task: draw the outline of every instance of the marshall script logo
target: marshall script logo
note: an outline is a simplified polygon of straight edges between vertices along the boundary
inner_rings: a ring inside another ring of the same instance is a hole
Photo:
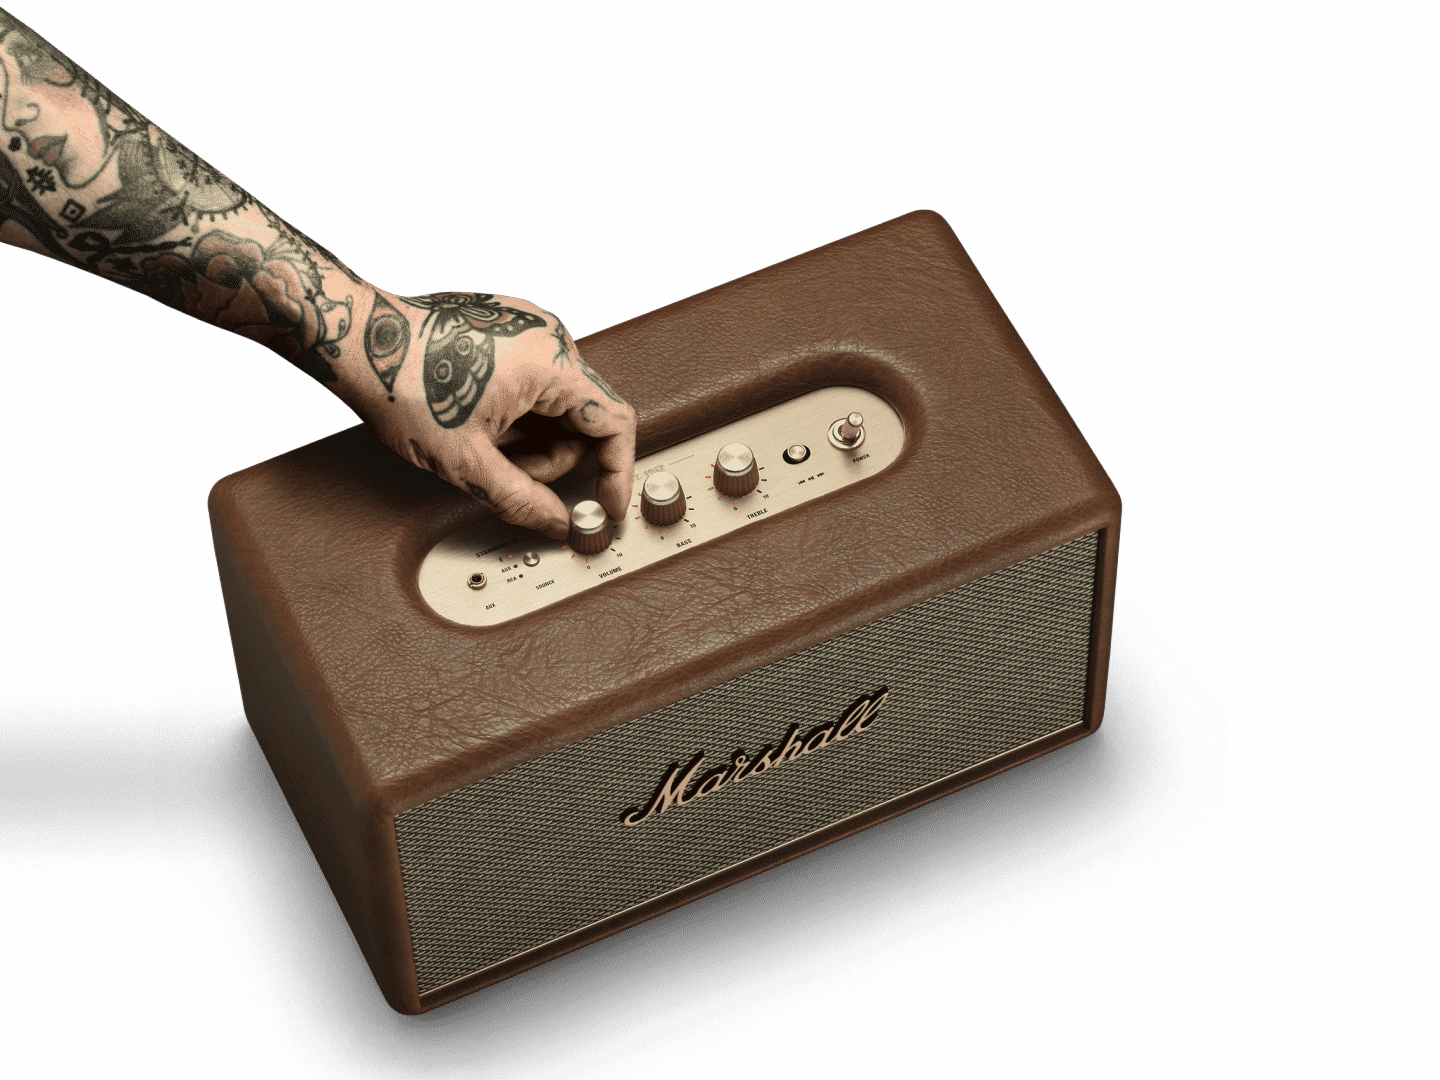
[[[799,736],[799,725],[791,725],[780,743],[762,748],[752,759],[744,750],[735,751],[731,764],[714,769],[696,778],[705,757],[705,751],[698,752],[687,765],[673,764],[646,805],[630,809],[622,814],[621,821],[625,826],[635,826],[674,807],[681,807],[730,785],[748,781],[783,765],[866,731],[873,725],[879,709],[888,696],[888,688],[882,687],[872,693],[859,699],[836,720],[816,727],[803,737]]]

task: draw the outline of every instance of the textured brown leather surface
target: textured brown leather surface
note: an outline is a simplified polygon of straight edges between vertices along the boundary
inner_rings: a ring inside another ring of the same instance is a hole
[[[1102,529],[1096,629],[1085,731],[1093,730],[1102,715],[1120,507],[1114,488],[947,225],[933,213],[919,211],[587,338],[581,352],[638,410],[641,455],[822,386],[855,384],[888,399],[906,423],[902,456],[880,476],[554,605],[511,625],[463,628],[436,617],[417,594],[416,571],[423,554],[443,535],[486,512],[467,497],[390,454],[357,427],[223,479],[211,494],[211,515],[247,714],[389,1002],[407,1013],[440,1003],[418,999],[392,829],[394,814],[1089,533]],[[850,827],[811,840],[805,850],[855,830]],[[844,531],[820,527],[820,515],[849,523]],[[704,892],[756,871],[742,868]],[[638,920],[598,929],[586,941]]]

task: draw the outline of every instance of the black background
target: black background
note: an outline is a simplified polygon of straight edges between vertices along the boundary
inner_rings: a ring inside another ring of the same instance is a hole
[[[920,208],[945,216],[1120,492],[1125,508],[1104,731],[1113,759],[1102,782],[1049,814],[1042,795],[946,860],[868,895],[799,911],[710,957],[678,950],[672,970],[615,963],[613,987],[547,1016],[543,991],[527,1025],[501,1010],[475,1017],[473,1058],[509,1063],[681,1054],[689,1043],[766,1055],[812,1043],[885,1048],[968,1047],[1014,1025],[1083,1021],[1099,994],[1156,1008],[1213,976],[1225,957],[1223,729],[1207,709],[1208,669],[1190,628],[1215,598],[1197,547],[1195,508],[1178,505],[1196,421],[1187,408],[1198,351],[1187,289],[1196,252],[1214,240],[1201,203],[1176,195],[1168,137],[1118,111],[1092,112],[1061,93],[1033,109],[1009,103],[1003,120],[941,82],[891,88],[787,86],[742,108],[723,85],[670,102],[674,71],[620,90],[598,70],[574,77],[565,106],[530,85],[513,97],[413,59],[384,65],[354,37],[298,69],[261,57],[248,83],[236,58],[209,82],[204,63],[159,69],[9,6],[152,118],[381,288],[407,295],[456,288],[517,295],[558,313],[578,338]],[[399,1065],[426,1041],[364,1016],[365,987],[348,993],[278,862],[227,795],[224,768],[245,728],[205,503],[219,478],[358,422],[328,391],[257,346],[32,253],[0,249],[11,304],[6,329],[12,487],[12,733],[20,985],[39,1015],[64,1018],[81,1042],[116,1056],[158,1061],[198,1044],[241,1063]],[[189,59],[221,23],[166,27],[161,8],[153,49]],[[431,32],[400,29],[384,59],[436,48]],[[905,295],[877,295],[874,318],[907,318]]]

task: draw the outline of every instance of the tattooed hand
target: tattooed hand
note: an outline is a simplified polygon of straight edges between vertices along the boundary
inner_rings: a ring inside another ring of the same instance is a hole
[[[376,291],[362,338],[370,371],[362,386],[342,377],[340,393],[384,444],[475,497],[507,521],[563,540],[569,521],[560,499],[543,484],[569,472],[592,447],[598,456],[597,498],[616,521],[623,518],[633,493],[635,413],[580,356],[573,340],[557,317],[519,299],[462,291],[404,298]]]

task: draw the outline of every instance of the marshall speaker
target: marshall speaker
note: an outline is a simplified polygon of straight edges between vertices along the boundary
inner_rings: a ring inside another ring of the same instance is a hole
[[[505,526],[473,501],[351,429],[221,480],[209,505],[246,714],[389,1003],[406,1014],[432,1008],[1090,734],[1102,720],[1120,511],[1116,491],[944,220],[919,211],[585,339],[581,351],[639,412],[635,501],[629,519],[613,528],[594,512],[585,478],[555,485],[574,513],[566,545]]]

